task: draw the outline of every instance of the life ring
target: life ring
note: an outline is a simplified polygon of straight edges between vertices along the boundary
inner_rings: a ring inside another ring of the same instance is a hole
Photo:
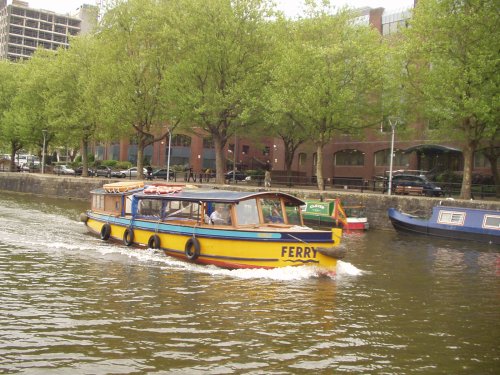
[[[190,260],[194,261],[195,260],[199,257],[200,253],[200,244],[198,240],[194,237],[193,237],[189,239],[188,240],[185,245],[185,254],[187,259]]]
[[[110,237],[111,232],[111,228],[110,224],[107,223],[103,225],[100,232],[100,236],[101,240],[108,240]]]
[[[134,236],[133,228],[127,227],[123,235],[123,241],[126,246],[131,246],[133,242]]]
[[[150,236],[149,240],[148,241],[148,248],[155,249],[159,249],[160,247],[160,240],[159,236],[155,234],[155,235]]]

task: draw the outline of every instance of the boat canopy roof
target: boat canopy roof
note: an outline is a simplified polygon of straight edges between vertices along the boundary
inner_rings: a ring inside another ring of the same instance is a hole
[[[282,198],[296,205],[304,205],[303,201],[289,194],[278,192],[254,192],[234,191],[210,189],[184,189],[177,192],[165,194],[149,194],[142,192],[133,195],[138,199],[156,199],[178,201],[205,202],[236,203],[242,201],[261,197],[264,198]]]

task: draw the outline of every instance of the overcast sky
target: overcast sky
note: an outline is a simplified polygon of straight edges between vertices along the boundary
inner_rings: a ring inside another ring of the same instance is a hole
[[[389,10],[396,10],[410,8],[413,4],[414,0],[331,0],[331,3],[336,7],[341,7],[345,5],[355,8],[368,6],[374,8],[379,7],[383,7]],[[27,0],[30,7],[44,9],[53,11],[57,13],[72,13],[83,4],[96,4],[96,0]],[[278,4],[278,8],[284,11],[287,15],[292,16],[296,15],[302,8],[303,0],[274,0]],[[11,4],[12,0],[7,1]]]

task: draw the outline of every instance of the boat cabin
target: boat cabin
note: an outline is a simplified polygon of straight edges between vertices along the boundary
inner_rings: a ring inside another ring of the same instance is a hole
[[[131,215],[136,219],[167,222],[172,224],[225,226],[232,227],[257,227],[262,225],[280,227],[303,225],[300,209],[302,201],[286,194],[278,193],[234,192],[211,190],[196,190],[179,191],[175,193],[166,195],[141,193],[134,194],[132,200]]]
[[[285,193],[255,192],[240,192],[198,189],[185,189],[181,187],[144,186],[142,182],[111,183],[100,189],[92,191],[92,212],[105,213],[119,217],[130,217],[134,219],[183,225],[195,226],[258,227],[264,225],[268,227],[284,228],[294,226],[304,226],[300,206],[305,203],[299,199]]]
[[[131,209],[132,195],[143,190],[144,182],[134,181],[132,182],[125,182],[106,184],[100,189],[95,190],[91,192],[92,199],[91,202],[91,207],[92,211],[103,213],[110,213],[119,216],[126,216],[127,214],[131,214]]]

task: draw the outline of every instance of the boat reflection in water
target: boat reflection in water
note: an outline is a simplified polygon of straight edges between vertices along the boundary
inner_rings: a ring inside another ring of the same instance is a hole
[[[126,246],[136,245],[161,250],[170,256],[196,263],[209,264],[231,269],[248,268],[272,268],[307,265],[317,267],[322,274],[335,275],[337,260],[344,256],[345,250],[340,245],[342,230],[336,227],[331,230],[315,230],[304,226],[300,207],[305,202],[288,194],[277,192],[241,192],[218,190],[198,189],[172,185],[154,185],[144,186],[142,182],[126,182],[105,185],[102,189],[92,190],[92,208],[82,218],[91,232],[99,234],[103,240],[112,239],[122,241]]]

